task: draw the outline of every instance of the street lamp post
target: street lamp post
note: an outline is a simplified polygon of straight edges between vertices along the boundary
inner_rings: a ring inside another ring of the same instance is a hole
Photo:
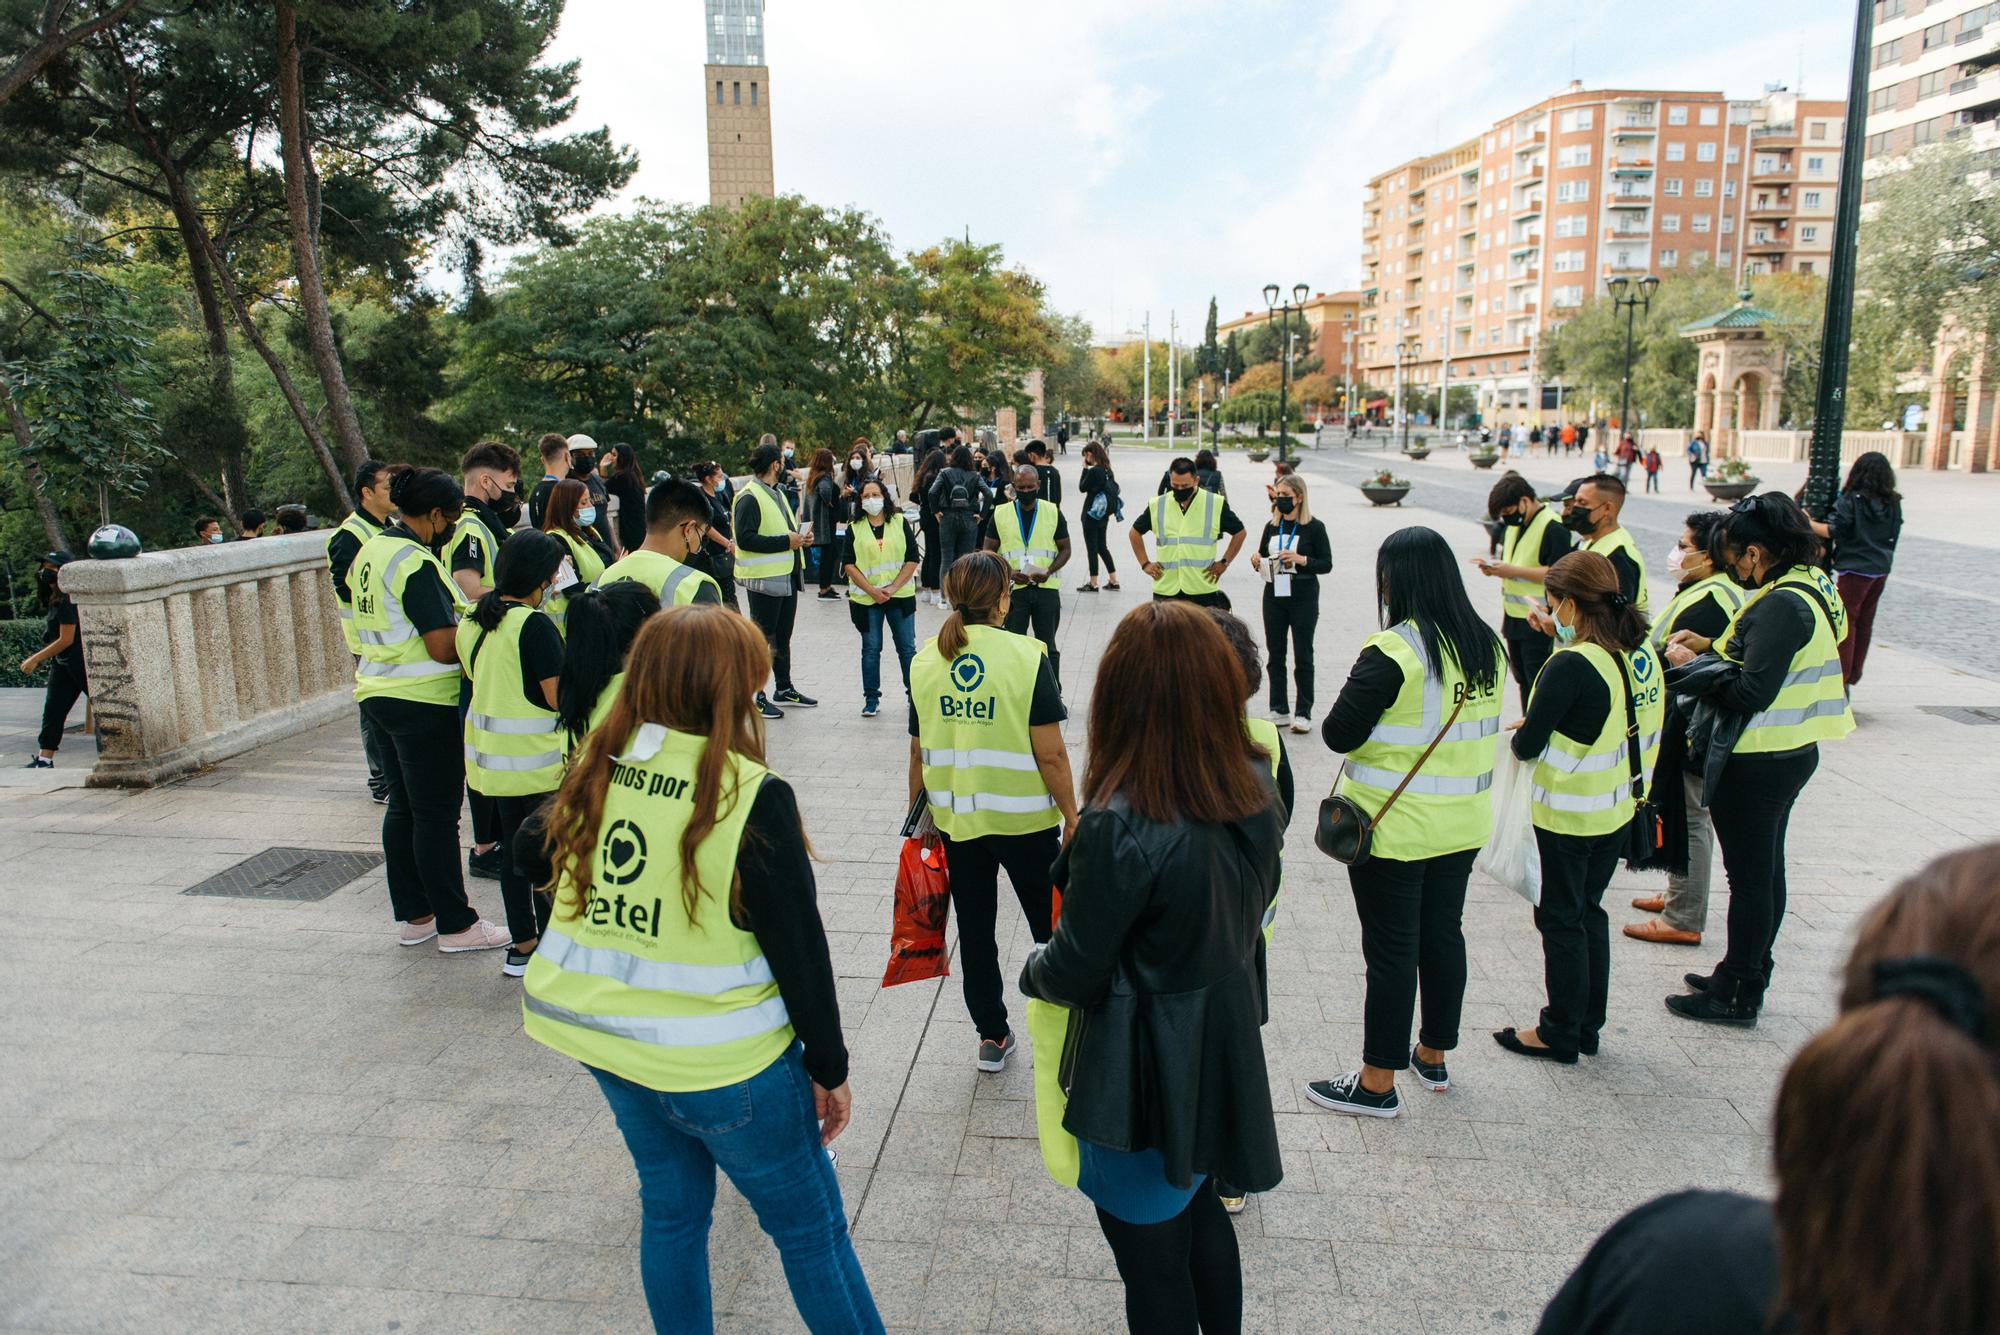
[[[1403,403],[1403,365],[1406,349],[1405,341],[1400,332],[1394,347],[1395,373],[1394,400],[1392,411],[1396,421],[1394,426],[1401,434],[1401,448],[1407,451],[1407,417]]]
[[[1622,277],[1610,279],[1607,286],[1615,308],[1623,308],[1627,318],[1627,336],[1625,342],[1619,421],[1621,437],[1630,434],[1629,408],[1636,314],[1641,310],[1649,310],[1652,296],[1660,281],[1657,277],[1649,274],[1634,283]]]
[[[1302,313],[1303,305],[1310,292],[1308,285],[1301,283],[1295,285],[1291,294],[1293,300],[1280,304],[1280,290],[1277,284],[1271,282],[1263,290],[1270,316],[1276,316],[1280,323],[1280,351],[1281,385],[1278,454],[1279,463],[1288,460],[1288,398],[1290,367],[1290,342],[1289,323],[1291,314],[1296,310]]]

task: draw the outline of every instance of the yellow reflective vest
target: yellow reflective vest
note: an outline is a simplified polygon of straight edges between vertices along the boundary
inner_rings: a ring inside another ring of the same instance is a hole
[[[1205,488],[1198,488],[1184,511],[1172,489],[1149,502],[1149,523],[1155,546],[1154,562],[1162,569],[1152,584],[1156,596],[1204,595],[1215,592],[1219,583],[1205,572],[1217,559],[1217,547],[1221,537],[1223,498]]]
[[[357,701],[379,696],[457,706],[461,671],[457,662],[439,663],[431,658],[420,633],[405,613],[403,600],[410,578],[429,567],[450,591],[451,583],[436,555],[400,526],[383,530],[365,542],[349,570],[348,583],[359,656],[355,693]]]
[[[965,649],[947,663],[932,636],[915,656],[910,671],[912,700],[918,717],[921,770],[935,826],[956,841],[991,835],[1032,833],[1061,824],[1061,813],[1040,772],[1031,743],[1029,719],[1036,681],[1047,651],[1038,640],[989,626],[970,626]]]
[[[327,555],[330,572],[332,568],[332,543],[340,533],[350,534],[363,546],[382,529],[357,510],[343,520],[328,540]],[[360,642],[354,630],[351,594],[344,582],[336,588],[336,612],[343,638],[350,654],[359,655]]]
[[[1278,727],[1271,719],[1246,717],[1244,721],[1246,733],[1256,744],[1268,753],[1268,764],[1274,783],[1278,777],[1283,751],[1282,739]],[[1267,906],[1261,923],[1267,949],[1274,938],[1277,901],[1282,885],[1282,867],[1279,882],[1274,888],[1271,900]]]
[[[1712,600],[1721,608],[1727,618],[1732,620],[1744,601],[1744,590],[1724,574],[1712,574],[1679,588],[1651,629],[1648,639],[1656,650],[1662,649],[1677,627],[1677,622],[1688,612],[1706,600]]]
[[[555,791],[563,777],[565,752],[555,711],[525,697],[520,642],[523,631],[541,612],[524,604],[505,604],[500,623],[489,633],[469,618],[460,622],[456,634],[460,663],[471,684],[471,698],[462,728],[467,787],[489,796],[523,796]]]
[[[1748,718],[1734,748],[1734,753],[1767,753],[1794,750],[1809,744],[1846,737],[1855,727],[1837,649],[1848,632],[1846,610],[1830,577],[1816,567],[1796,566],[1750,595],[1714,646],[1723,657],[1740,663],[1734,634],[1744,612],[1766,597],[1783,594],[1803,601],[1814,619],[1812,638],[1794,655],[1777,696],[1767,708]]]
[[[1646,565],[1630,532],[1621,525],[1602,537],[1584,542],[1582,550],[1592,551],[1608,557],[1614,552],[1623,551],[1638,569],[1635,604],[1641,615],[1648,615],[1649,599]]]
[[[1057,530],[1061,520],[1057,506],[1048,501],[1037,499],[1024,532],[1020,504],[1012,501],[996,507],[992,516],[993,532],[998,541],[998,552],[1014,571],[1024,573],[1033,570],[1048,571],[1058,557]],[[1041,588],[1060,589],[1060,576],[1051,576],[1042,582]]]
[[[1456,662],[1430,663],[1417,624],[1406,621],[1371,636],[1363,645],[1380,651],[1401,669],[1403,681],[1396,697],[1363,742],[1347,755],[1336,790],[1372,814],[1379,812],[1441,731],[1460,699],[1457,718],[1373,833],[1372,854],[1401,861],[1415,861],[1483,847],[1493,830],[1491,787],[1502,703],[1501,678],[1474,688]]]
[[[770,552],[752,552],[742,546],[740,533],[733,566],[734,576],[738,581],[779,580],[789,582],[801,559],[798,548]],[[757,534],[768,537],[798,531],[798,523],[789,500],[781,493],[755,478],[748,483],[748,491],[755,501],[759,515]]]
[[[697,765],[709,739],[646,723],[637,729],[613,767],[590,865],[591,898],[578,917],[560,916],[576,901],[568,883],[558,878],[555,918],[541,938],[524,978],[523,1025],[528,1036],[580,1062],[661,1092],[691,1092],[740,1084],[783,1056],[795,1039],[790,1017],[757,939],[730,921],[730,889],[748,816],[767,769],[738,753],[729,757],[714,827],[695,852],[702,888],[691,919],[684,904],[679,845],[691,813]]]
[[[1523,524],[1506,526],[1503,542],[1502,559],[1505,564],[1539,566],[1542,541],[1548,528],[1558,518],[1555,507],[1543,503],[1534,515]],[[1545,586],[1542,582],[1509,577],[1502,581],[1504,616],[1524,620],[1530,611],[1540,607],[1545,597]]]
[[[588,589],[605,573],[605,564],[589,544],[572,536],[563,530],[549,530],[550,534],[564,545],[579,582]],[[565,631],[568,597],[560,592],[551,594],[546,600],[543,609],[560,631]]]
[[[1654,772],[1665,709],[1662,661],[1650,645],[1642,644],[1629,655],[1617,655],[1594,643],[1574,643],[1555,652],[1581,654],[1603,678],[1611,702],[1604,726],[1588,746],[1555,732],[1545,752],[1536,762],[1531,777],[1531,820],[1536,827],[1562,835],[1592,836],[1614,833],[1629,824],[1636,808],[1627,739],[1635,740],[1640,750],[1640,776],[1646,782]],[[1631,683],[1638,735],[1632,739],[1626,704],[1626,681]],[[1537,684],[1548,679],[1546,666]]]
[[[872,586],[885,589],[896,577],[906,563],[909,548],[907,522],[901,514],[891,514],[886,519],[879,534],[864,515],[848,528],[853,540],[856,567]],[[873,600],[857,583],[849,589],[849,600],[867,606],[875,605]],[[915,598],[917,580],[912,578],[895,591],[891,598]]]
[[[477,540],[480,560],[479,583],[487,589],[495,587],[495,564],[499,539],[468,502],[441,554],[441,561],[454,597],[463,612],[475,600],[467,598],[450,576],[454,560],[462,548],[470,541]]]
[[[715,591],[712,601],[721,602],[720,589],[706,573],[662,553],[640,548],[629,553],[602,570],[589,587],[594,591],[620,581],[638,582],[652,589],[659,597],[663,608],[692,603],[704,585]]]

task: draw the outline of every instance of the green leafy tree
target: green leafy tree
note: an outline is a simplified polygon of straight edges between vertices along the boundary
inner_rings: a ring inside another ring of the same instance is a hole
[[[1893,315],[1881,331],[1929,347],[1948,323],[1970,334],[2000,335],[2000,200],[1985,177],[1984,155],[1962,142],[1935,145],[1911,156],[1907,165],[1870,179],[1872,212],[1859,235],[1860,286]]]
[[[1227,379],[1231,383],[1242,377],[1247,367],[1247,363],[1243,350],[1240,330],[1231,330],[1222,351],[1222,368]]]
[[[1218,374],[1223,365],[1221,349],[1218,340],[1218,306],[1216,298],[1212,296],[1209,305],[1205,324],[1203,340],[1196,353],[1195,362],[1196,376]]]

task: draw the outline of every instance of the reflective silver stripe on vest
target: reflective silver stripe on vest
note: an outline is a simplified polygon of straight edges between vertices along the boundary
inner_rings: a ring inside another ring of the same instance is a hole
[[[1533,801],[1552,810],[1571,813],[1587,813],[1614,809],[1629,798],[1630,783],[1622,784],[1612,792],[1593,795],[1556,794],[1538,785],[1532,785],[1531,797]]]
[[[775,1031],[790,1024],[789,1015],[781,997],[775,996],[757,1005],[716,1015],[693,1017],[633,1017],[589,1015],[554,1005],[531,993],[523,997],[524,1008],[542,1018],[638,1042],[665,1047],[702,1047],[737,1041]]]
[[[887,565],[865,568],[862,572],[869,582],[880,586],[886,578],[892,577],[900,571],[902,564],[891,564]]]
[[[337,617],[344,621],[352,620],[353,613],[350,602],[337,602],[336,609]]]
[[[478,751],[472,744],[465,744],[464,751],[466,760],[481,770],[492,772],[528,772],[560,765],[565,757],[560,750],[525,756],[494,756]]]
[[[1538,606],[1539,601],[1530,595],[1510,593],[1503,593],[1503,603],[1509,605],[1516,605],[1531,608]]]
[[[504,718],[469,712],[466,720],[476,729],[500,735],[535,735],[555,732],[558,726],[558,719],[553,716],[546,718]]]
[[[1413,794],[1445,796],[1476,795],[1489,789],[1492,782],[1491,772],[1475,776],[1437,776],[1420,773],[1410,781],[1404,791]],[[1371,766],[1357,765],[1350,762],[1344,772],[1357,782],[1391,791],[1404,782],[1405,773]]]
[[[956,814],[968,814],[985,811],[1013,814],[1027,814],[1055,808],[1055,801],[1051,795],[1017,796],[979,792],[971,793],[940,792],[933,789],[929,795],[931,805],[947,809]]]
[[[921,755],[922,764],[962,768],[978,766],[1026,772],[1037,771],[1038,765],[1033,753],[1019,753],[987,748],[975,748],[959,750],[944,748],[922,748]]]
[[[1574,756],[1551,745],[1541,758],[1556,769],[1571,774],[1594,773],[1629,765],[1627,748],[1622,737],[1616,749],[1580,757]],[[1642,761],[1644,753],[1658,746],[1661,734],[1655,732],[1639,738]]]
[[[1801,684],[1815,683],[1827,677],[1838,676],[1841,670],[1838,658],[1833,658],[1816,665],[1797,669],[1788,673],[1783,680],[1781,689]]]
[[[1796,725],[1818,717],[1842,715],[1848,707],[1845,697],[1838,699],[1824,699],[1803,707],[1767,710],[1751,716],[1745,724],[1745,731],[1763,728]]]
[[[682,563],[663,581],[659,596],[663,607],[674,604],[676,591],[680,584],[697,573],[691,566]]]
[[[1370,732],[1367,742],[1388,745],[1428,745],[1442,728],[1442,683],[1433,672],[1420,635],[1411,623],[1403,622],[1391,629],[1412,651],[1424,676],[1420,723],[1414,726],[1379,724]],[[1454,724],[1442,739],[1446,742],[1463,741],[1498,735],[1500,719],[1496,714],[1487,718],[1470,720]]]
[[[1209,536],[1209,530],[1214,527],[1216,494],[1204,488],[1197,488],[1203,500],[1202,534],[1165,536],[1159,531],[1164,528],[1168,505],[1178,506],[1176,499],[1170,494],[1161,498],[1158,512],[1160,520],[1154,526],[1155,547],[1194,544],[1207,544],[1212,548],[1220,536]],[[1185,516],[1188,511],[1179,511]],[[1210,562],[1200,562],[1204,566]]]
[[[535,952],[564,971],[613,980],[642,990],[672,992],[713,997],[741,988],[768,985],[776,981],[767,960],[762,954],[740,964],[702,965],[652,960],[613,948],[585,946],[553,928],[545,932]]]
[[[1267,907],[1261,921],[1260,929],[1269,929],[1275,921],[1277,913],[1277,899],[1274,897]]]
[[[358,675],[371,677],[424,678],[447,675],[458,675],[460,669],[457,663],[442,664],[432,661],[414,662],[384,663],[364,660],[357,667]]]

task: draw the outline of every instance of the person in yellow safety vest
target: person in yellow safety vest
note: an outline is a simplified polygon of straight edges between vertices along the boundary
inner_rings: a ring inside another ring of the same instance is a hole
[[[347,575],[362,545],[384,529],[394,512],[388,494],[393,473],[403,467],[369,459],[356,468],[354,486],[358,506],[329,536],[326,551],[341,633],[351,656],[358,662],[360,643],[354,631]],[[388,787],[382,764],[380,743],[373,722],[357,708],[364,755],[369,774],[368,787],[371,798],[379,804],[386,804]]]
[[[412,468],[393,475],[390,498],[401,516],[363,544],[349,569],[347,583],[359,647],[355,693],[361,709],[376,727],[389,791],[382,827],[386,879],[403,946],[416,946],[435,938],[445,953],[499,948],[511,939],[503,928],[479,918],[467,901],[457,855],[459,813],[464,794],[455,599],[438,556],[463,510],[463,495],[457,483],[437,469]]]
[[[1195,460],[1180,456],[1169,467],[1169,489],[1153,499],[1130,527],[1129,534],[1135,557],[1153,581],[1154,598],[1181,598],[1202,605],[1222,604],[1218,581],[1244,545],[1246,529],[1221,495],[1200,486]],[[1147,532],[1154,535],[1157,560],[1148,559],[1142,538]],[[1218,556],[1216,550],[1224,534],[1230,537],[1226,552]]]
[[[818,701],[797,691],[791,675],[791,639],[798,609],[802,563],[800,551],[810,540],[800,529],[792,494],[780,484],[791,458],[789,442],[784,449],[767,435],[752,452],[748,464],[751,477],[734,504],[733,516],[736,550],[733,567],[735,581],[745,589],[748,614],[764,635],[771,652],[774,691],[769,697],[760,689],[755,702],[764,719],[783,718],[783,706],[814,707]]]
[[[893,507],[887,486],[877,476],[861,482],[857,496],[858,510],[844,538],[843,564],[849,583],[850,617],[861,638],[861,672],[864,695],[862,717],[874,717],[879,713],[881,649],[885,628],[894,643],[907,698],[910,687],[910,668],[915,652],[916,579],[922,559],[918,531]]]
[[[717,605],[680,605],[648,620],[631,647],[626,682],[603,725],[590,734],[551,806],[552,855],[530,870],[555,891],[554,914],[527,969],[522,1018],[527,1036],[585,1065],[604,1092],[642,1183],[639,1265],[653,1324],[660,1330],[708,1331],[713,1321],[707,1238],[719,1165],[779,1248],[797,1312],[813,1331],[876,1332],[884,1330],[848,1235],[838,1180],[824,1148],[849,1124],[853,1105],[832,962],[818,910],[810,851],[792,787],[768,769],[752,701],[768,670],[768,651],[754,625]]]
[[[473,690],[462,730],[466,786],[494,802],[503,857],[501,888],[511,940],[503,965],[503,976],[521,977],[547,919],[547,907],[513,857],[526,842],[521,830],[559,785],[567,759],[555,706],[564,657],[563,638],[541,608],[565,554],[561,545],[548,535],[524,528],[507,536],[495,561],[496,587],[482,598],[456,630],[459,660]]]
[[[1628,829],[1658,753],[1665,709],[1662,661],[1646,641],[1647,623],[1623,593],[1611,562],[1596,552],[1573,552],[1550,568],[1545,582],[1559,646],[1538,678],[1511,747],[1516,758],[1532,764],[1530,811],[1540,858],[1541,897],[1533,915],[1543,943],[1548,1002],[1534,1028],[1498,1030],[1494,1040],[1508,1052],[1570,1064],[1597,1052],[1608,996],[1609,932],[1602,897],[1628,844]]]
[[[544,609],[560,630],[564,629],[568,595],[590,587],[602,575],[610,562],[610,553],[585,520],[595,516],[586,484],[574,479],[562,479],[552,490],[543,512],[542,531],[549,533],[561,543],[565,552],[565,563],[558,576],[555,592]]]
[[[662,610],[659,599],[647,585],[637,580],[624,579],[571,597],[563,669],[557,693],[557,712],[565,737],[566,750],[573,757],[587,734],[606,718],[624,680],[624,665],[630,646],[645,621]]]
[[[1654,777],[1655,798],[1670,803],[1674,788],[1680,789],[1685,815],[1688,866],[1684,873],[1669,872],[1664,893],[1633,898],[1632,907],[1661,916],[1623,926],[1624,935],[1651,943],[1699,946],[1706,924],[1714,844],[1713,825],[1703,799],[1702,779],[1686,767],[1687,718],[1670,690],[1658,772]],[[1667,570],[1677,581],[1677,589],[1649,634],[1649,644],[1662,654],[1673,633],[1685,630],[1708,641],[1720,635],[1744,600],[1744,589],[1716,568],[1708,550],[1726,512],[1706,510],[1691,513],[1676,545],[1669,554]]]
[[[1269,769],[1278,791],[1285,827],[1289,825],[1296,798],[1295,778],[1279,727],[1270,718],[1251,715],[1248,704],[1257,696],[1263,676],[1263,665],[1250,627],[1231,612],[1219,607],[1208,607],[1205,612],[1224,635],[1244,674],[1246,688],[1243,722],[1245,733],[1268,761]],[[1214,1189],[1228,1214],[1241,1214],[1247,1206],[1247,1193],[1218,1176],[1213,1178]],[[1263,912],[1262,931],[1267,953],[1274,941],[1280,880]]]
[[[996,931],[999,868],[1005,868],[1035,941],[1049,940],[1052,911],[1051,867],[1077,816],[1071,768],[1060,726],[1067,716],[1045,649],[1038,641],[1002,629],[1012,591],[1011,569],[997,554],[982,551],[965,554],[943,575],[944,591],[953,609],[940,630],[918,653],[911,667],[909,794],[912,805],[922,793],[943,843],[959,940],[965,1002],[980,1036],[974,1065],[983,1072],[1000,1072],[1017,1046],[1004,1004]]]
[[[494,564],[499,545],[519,519],[522,507],[518,494],[520,462],[518,452],[502,443],[488,441],[472,445],[459,461],[467,506],[447,543],[442,559],[457,589],[461,615],[495,586]],[[498,817],[494,802],[483,792],[471,789],[466,797],[471,816],[473,843],[466,860],[468,875],[497,880],[502,876],[505,855],[498,831]],[[469,710],[470,682],[462,681],[459,706],[461,717]]]
[[[1060,684],[1060,654],[1056,644],[1061,610],[1059,571],[1071,557],[1071,541],[1066,520],[1055,503],[1040,498],[1041,475],[1033,464],[1021,464],[1014,470],[1011,502],[996,502],[982,548],[998,552],[1008,565],[1013,586],[1005,629],[1016,634],[1031,634],[1045,646],[1051,669]]]
[[[1573,483],[1564,496],[1563,525],[1578,537],[1578,549],[1604,555],[1614,568],[1622,595],[1642,617],[1650,619],[1648,583],[1644,561],[1630,532],[1621,525],[1620,517],[1626,496],[1626,486],[1615,476],[1601,472]],[[1546,613],[1538,610],[1532,613],[1530,621],[1555,635]]]
[[[589,586],[596,590],[620,581],[637,581],[648,587],[663,606],[702,602],[719,604],[723,601],[718,583],[689,559],[701,550],[710,514],[707,497],[700,487],[681,479],[667,478],[654,485],[646,499],[646,537],[642,545],[606,567]]]
[[[1846,612],[1832,581],[1817,565],[1818,541],[1803,510],[1789,496],[1771,491],[1736,503],[1711,548],[1741,586],[1754,590],[1713,645],[1691,631],[1676,633],[1665,650],[1677,692],[1688,692],[1744,721],[1728,756],[1709,755],[1705,791],[1731,892],[1726,955],[1711,976],[1688,975],[1692,993],[1665,999],[1669,1008],[1686,1019],[1740,1026],[1755,1025],[1773,969],[1773,946],[1787,906],[1785,838],[1792,806],[1818,766],[1820,742],[1844,738],[1855,726],[1840,665],[1839,645],[1848,632]],[[1719,658],[1716,672],[1687,666],[1712,647]]]
[[[1439,1093],[1451,1087],[1445,1054],[1457,1046],[1468,970],[1461,919],[1474,858],[1493,830],[1491,786],[1504,692],[1502,644],[1473,608],[1448,541],[1431,528],[1416,526],[1395,531],[1377,549],[1375,581],[1383,628],[1368,638],[1321,731],[1328,748],[1345,756],[1336,790],[1373,815],[1380,812],[1400,785],[1403,790],[1374,829],[1369,858],[1347,868],[1367,972],[1360,1068],[1306,1085],[1306,1097],[1321,1107],[1353,1116],[1396,1117],[1402,1108],[1396,1075],[1408,1067],[1422,1087]],[[1421,992],[1421,1021],[1411,1042]]]
[[[1545,569],[1573,549],[1572,540],[1558,510],[1539,499],[1532,484],[1511,470],[1494,485],[1488,496],[1488,517],[1505,525],[1500,560],[1472,559],[1482,574],[1502,580],[1502,638],[1524,707],[1535,678],[1554,648],[1552,632],[1536,627],[1531,617],[1543,607]]]

